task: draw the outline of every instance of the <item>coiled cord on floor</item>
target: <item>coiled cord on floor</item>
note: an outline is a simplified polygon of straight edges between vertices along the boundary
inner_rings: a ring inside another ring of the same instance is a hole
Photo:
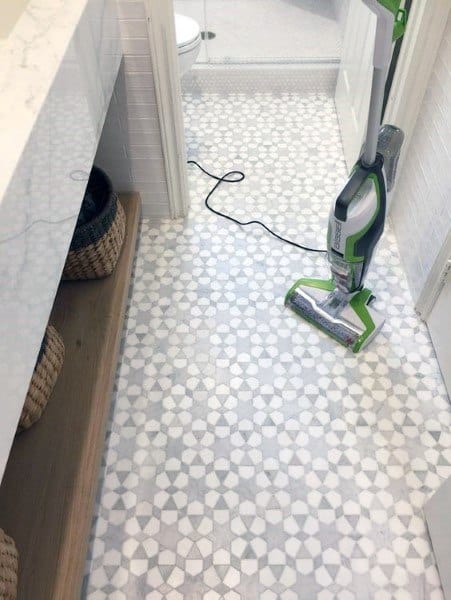
[[[210,199],[214,193],[222,183],[240,183],[245,179],[245,175],[242,171],[236,170],[229,171],[222,176],[216,176],[208,171],[195,160],[189,160],[188,163],[196,166],[205,174],[216,181],[215,185],[211,189],[208,193],[204,201],[207,208],[215,214],[241,226],[255,225],[259,225],[265,229],[271,235],[283,242],[305,251],[324,254],[328,250],[313,248],[306,246],[285,238],[276,233],[259,220],[253,220],[245,222],[240,221],[231,216],[214,209],[209,203]]]

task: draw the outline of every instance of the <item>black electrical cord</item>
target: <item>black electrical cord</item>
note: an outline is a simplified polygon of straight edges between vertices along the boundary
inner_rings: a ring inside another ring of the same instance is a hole
[[[232,222],[241,226],[255,225],[259,225],[264,228],[267,232],[281,241],[305,251],[319,253],[327,253],[327,250],[312,248],[289,240],[281,236],[272,230],[259,220],[254,220],[243,222],[236,219],[213,208],[209,203],[210,199],[214,193],[222,183],[239,183],[245,179],[245,175],[242,171],[236,170],[229,171],[222,176],[217,176],[209,172],[197,162],[189,159],[188,164],[192,164],[196,166],[205,174],[216,181],[216,183],[208,193],[205,199],[205,205],[211,212]]]

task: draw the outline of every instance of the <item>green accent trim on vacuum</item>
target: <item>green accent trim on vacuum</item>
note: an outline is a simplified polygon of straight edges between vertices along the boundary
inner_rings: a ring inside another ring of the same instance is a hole
[[[362,185],[364,185],[367,179],[371,179],[375,185],[377,200],[377,205],[376,210],[372,218],[363,229],[347,238],[346,243],[344,257],[347,262],[362,262],[365,258],[361,256],[359,257],[354,255],[354,249],[356,244],[365,234],[373,224],[379,212],[381,204],[379,181],[376,174],[370,173]]]
[[[334,335],[333,331],[326,329],[320,324],[306,314],[298,312],[295,307],[291,307],[295,312],[301,315],[303,319],[322,331],[339,343],[350,349],[354,353],[358,353],[367,340],[373,333],[376,326],[367,307],[367,304],[372,295],[371,290],[364,288],[351,299],[349,305],[362,322],[366,330],[356,340],[352,346],[347,345],[339,336]],[[287,305],[293,294],[300,285],[332,292],[335,290],[335,285],[332,279],[328,280],[305,278],[301,278],[290,288],[285,297],[285,304]]]
[[[397,14],[399,10],[401,4],[401,0],[378,0],[379,4],[381,5],[388,10],[396,17]]]
[[[377,0],[380,4],[394,15],[394,20],[393,41],[395,41],[401,37],[402,37],[405,31],[407,23],[407,10],[400,8],[401,0]]]
[[[393,35],[393,41],[397,40],[403,36],[405,32],[407,24],[407,11],[404,9],[399,9],[399,10],[395,18],[395,21]]]
[[[365,331],[358,339],[351,348],[354,353],[359,352],[365,342],[375,329],[375,324],[367,308],[367,304],[372,294],[370,290],[365,288],[354,296],[350,301],[350,305],[361,320],[365,326]]]
[[[309,287],[320,289],[331,292],[336,288],[332,279],[327,280],[310,278],[301,278],[294,283],[288,291],[285,296],[285,305],[288,301],[297,288],[301,285],[305,285]]]

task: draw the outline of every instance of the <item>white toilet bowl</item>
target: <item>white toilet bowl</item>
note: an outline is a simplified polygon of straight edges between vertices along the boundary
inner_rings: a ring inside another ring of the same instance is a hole
[[[178,50],[180,73],[182,75],[188,71],[196,60],[200,50],[201,38],[200,28],[197,22],[192,18],[179,14],[175,14],[175,18],[176,38]]]

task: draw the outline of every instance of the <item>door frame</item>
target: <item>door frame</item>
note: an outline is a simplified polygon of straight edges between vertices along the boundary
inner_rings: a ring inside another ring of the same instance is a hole
[[[404,130],[405,138],[398,168],[401,169],[409,146],[442,40],[451,9],[451,0],[413,0],[409,20],[413,26],[407,28],[385,113],[385,122],[394,124]],[[451,246],[451,232],[442,248],[426,281],[415,308],[421,319],[426,320],[436,301],[450,268]],[[402,200],[397,197],[395,184],[391,205]]]
[[[426,321],[430,314],[448,278],[451,271],[451,230],[450,230],[429,274],[415,306],[417,312],[422,319]]]
[[[408,149],[422,103],[437,56],[451,8],[451,0],[413,0],[408,25],[399,57],[398,63],[387,103],[384,120],[388,123],[392,123],[401,128],[405,134],[405,140],[400,160],[400,167]],[[393,200],[396,201],[396,186]]]
[[[168,190],[170,214],[173,219],[187,216],[189,207],[189,194],[186,163],[187,159],[183,119],[182,98],[176,39],[173,7],[172,0],[144,0],[146,11],[154,81],[159,119]]]

